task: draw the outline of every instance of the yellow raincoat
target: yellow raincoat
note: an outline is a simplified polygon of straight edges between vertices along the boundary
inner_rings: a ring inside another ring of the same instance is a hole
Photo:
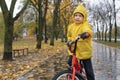
[[[68,31],[67,35],[68,41],[73,40],[77,37],[75,36],[78,36],[78,34],[82,34],[84,32],[88,32],[90,35],[90,37],[86,39],[82,40],[84,39],[79,39],[78,44],[77,42],[76,55],[77,58],[82,60],[91,58],[92,56],[92,48],[91,41],[92,33],[92,29],[90,25],[87,21],[87,13],[85,7],[82,5],[80,5],[75,9],[73,14],[75,14],[77,12],[82,13],[84,15],[84,19],[83,23],[78,24],[74,23],[68,26]],[[69,52],[71,51],[68,51],[69,55],[73,55]]]

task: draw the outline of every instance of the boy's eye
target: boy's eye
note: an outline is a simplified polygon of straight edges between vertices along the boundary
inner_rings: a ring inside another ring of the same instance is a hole
[[[83,17],[83,16],[79,14],[80,15],[76,14],[75,13],[75,17],[80,16],[78,17]]]

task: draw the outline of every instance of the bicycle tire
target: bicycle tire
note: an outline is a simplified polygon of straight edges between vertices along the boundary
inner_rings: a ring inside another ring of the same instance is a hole
[[[62,71],[56,74],[52,79],[53,80],[67,80],[67,76],[66,78],[67,75],[72,75],[72,71],[70,70],[66,70]],[[85,80],[83,76],[81,75],[83,74],[77,73],[75,75],[75,80]],[[65,75],[65,79],[64,77]]]

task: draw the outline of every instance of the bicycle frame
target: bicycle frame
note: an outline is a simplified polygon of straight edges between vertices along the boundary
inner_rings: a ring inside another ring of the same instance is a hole
[[[71,51],[74,54],[72,55],[72,66],[71,67],[72,68],[72,80],[75,80],[75,74],[76,74],[76,72],[83,72],[83,70],[82,70],[82,65],[78,63],[78,61],[76,57],[76,46],[77,46],[77,42],[79,40],[79,37],[77,37],[74,43],[75,43],[74,50],[73,51]],[[70,80],[70,78],[67,79]],[[70,47],[72,47],[70,46]],[[71,49],[71,48],[70,48]]]
[[[75,79],[76,70],[78,72],[82,72],[82,67],[78,62],[76,58],[76,56],[77,55],[73,54],[72,59],[72,67],[71,65],[72,69],[72,80],[76,80]],[[69,80],[69,79],[68,78],[68,80]]]
[[[73,55],[72,62],[72,80],[75,80],[75,75],[76,71],[80,72],[82,69],[82,68],[78,63],[75,55]]]
[[[76,50],[77,42],[80,37],[79,35],[77,38],[76,36],[76,40],[71,42],[67,44],[69,48],[69,49],[71,52],[72,54],[73,52],[72,58],[72,62],[71,60],[72,64],[70,68],[67,69],[69,70],[65,70],[58,73],[51,79],[53,80],[67,80],[65,79],[70,80],[76,80],[74,79],[80,80],[78,79],[83,80],[87,80],[85,72],[83,69],[83,65],[80,63],[79,62],[76,57]],[[75,43],[75,47],[74,45],[73,50],[71,45],[74,43]],[[80,60],[80,62],[81,62],[81,61]]]

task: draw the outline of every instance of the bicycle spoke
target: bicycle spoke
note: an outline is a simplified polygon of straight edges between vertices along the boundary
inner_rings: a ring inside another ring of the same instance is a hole
[[[64,74],[60,76],[59,76],[57,80],[72,80],[72,75],[70,74],[66,74],[68,73]],[[75,80],[79,80],[76,76],[75,79]]]

